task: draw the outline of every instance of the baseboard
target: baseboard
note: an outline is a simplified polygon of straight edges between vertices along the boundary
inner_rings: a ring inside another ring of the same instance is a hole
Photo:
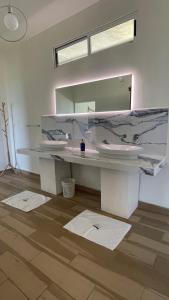
[[[22,174],[26,176],[32,176],[40,178],[40,175],[36,173],[32,172],[26,170],[16,169],[17,172]]]
[[[76,184],[76,191],[78,191],[90,194],[97,196],[101,196],[101,192],[94,189],[90,188],[80,185]]]
[[[169,208],[160,206],[156,204],[146,203],[148,202],[139,201],[139,208],[143,210],[153,212],[151,213],[156,213],[169,216]]]
[[[76,184],[76,190],[82,192],[83,192],[97,196],[101,196],[101,192],[94,189],[90,188],[80,185]],[[39,174],[24,170],[17,169],[15,170],[26,176],[34,176],[39,178],[40,176]]]

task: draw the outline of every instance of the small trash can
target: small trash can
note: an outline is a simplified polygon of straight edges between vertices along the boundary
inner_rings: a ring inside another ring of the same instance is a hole
[[[75,192],[75,179],[73,178],[67,178],[63,180],[62,180],[61,184],[62,183],[63,192],[63,196],[66,198],[72,198],[74,196]]]

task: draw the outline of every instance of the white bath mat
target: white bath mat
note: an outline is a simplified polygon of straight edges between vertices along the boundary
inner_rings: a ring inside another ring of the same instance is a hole
[[[131,225],[124,222],[119,221],[115,219],[98,214],[88,210],[85,210],[85,211],[81,213],[64,226],[64,228],[70,231],[91,241],[101,245],[109,249],[114,250],[122,240],[130,229]]]
[[[6,204],[21,210],[25,212],[28,212],[48,202],[48,201],[52,199],[50,198],[40,194],[34,193],[29,191],[26,191],[22,192],[4,200],[0,202],[2,202]]]

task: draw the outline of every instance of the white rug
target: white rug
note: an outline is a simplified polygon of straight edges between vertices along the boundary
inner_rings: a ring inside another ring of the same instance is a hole
[[[52,199],[50,198],[40,194],[34,193],[29,191],[25,191],[23,192],[22,192],[4,200],[0,202],[2,202],[8,205],[16,208],[21,210],[25,212],[28,212],[48,202],[48,201]]]
[[[130,229],[131,225],[114,219],[112,218],[101,215],[88,210],[85,210],[85,211],[81,213],[64,226],[64,228],[70,231],[91,241],[101,245],[111,250],[114,250],[122,240]]]

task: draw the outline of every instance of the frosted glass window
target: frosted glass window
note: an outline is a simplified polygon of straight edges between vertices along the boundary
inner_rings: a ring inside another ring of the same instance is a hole
[[[57,55],[57,64],[60,65],[76,60],[84,57],[88,55],[88,44],[87,39],[85,39],[80,41],[72,43],[70,46],[65,46],[64,48],[60,49],[56,49]]]
[[[84,34],[86,35],[80,38],[55,49],[55,65],[57,66],[61,65],[89,56],[89,55],[108,48],[116,46],[133,41],[136,35],[136,22],[135,18],[130,20],[122,23],[118,25],[107,28],[94,34],[92,33]]]
[[[110,28],[104,31],[98,33],[92,36],[91,37],[91,53],[93,53],[112,47],[129,42],[133,41],[134,40],[135,32],[135,21],[136,20],[132,19],[116,26]]]

